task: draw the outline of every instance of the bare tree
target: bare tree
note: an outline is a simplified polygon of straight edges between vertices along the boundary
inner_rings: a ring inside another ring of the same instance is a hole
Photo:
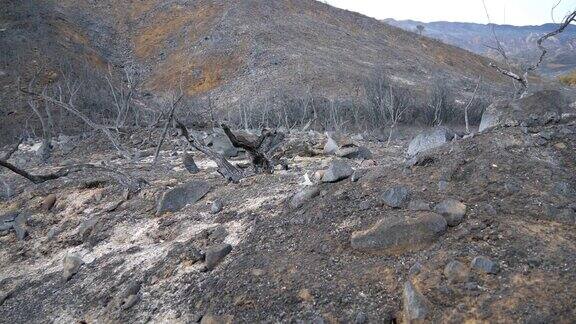
[[[467,133],[470,133],[469,122],[469,109],[476,98],[476,95],[480,85],[482,78],[481,76],[480,76],[475,87],[473,94],[471,98],[467,104],[464,109],[464,114],[466,130]]]
[[[163,144],[169,128],[173,120],[176,109],[179,103],[183,97],[183,95],[182,90],[177,98],[176,94],[172,94],[170,102],[170,111],[164,128],[160,139],[156,149],[154,157],[153,164],[157,163],[160,151]]]
[[[492,24],[492,29],[493,37],[496,43],[496,47],[490,47],[495,50],[501,55],[508,67],[507,69],[501,67],[494,63],[490,63],[490,66],[500,73],[510,78],[520,85],[520,87],[517,92],[520,97],[524,97],[528,92],[529,82],[528,75],[529,73],[537,70],[544,60],[548,50],[544,45],[544,42],[550,38],[562,33],[571,23],[576,22],[576,9],[565,16],[563,20],[556,29],[544,35],[538,39],[536,43],[540,51],[538,59],[534,64],[530,65],[523,70],[522,75],[514,72],[509,62],[508,57],[497,36],[494,29],[494,25]],[[485,0],[482,1],[489,21],[490,23],[490,18]],[[557,4],[553,7],[552,12],[559,5]]]
[[[419,25],[416,26],[416,28],[418,32],[419,35],[422,36],[425,29],[425,26],[419,24]]]

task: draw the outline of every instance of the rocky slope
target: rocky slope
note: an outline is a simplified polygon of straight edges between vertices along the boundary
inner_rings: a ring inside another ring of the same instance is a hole
[[[500,59],[499,54],[487,46],[495,46],[491,25],[476,24],[470,23],[440,22],[424,23],[410,20],[402,21],[387,19],[386,23],[414,32],[416,31],[416,26],[421,25],[425,27],[424,35],[484,56]],[[538,38],[554,30],[558,26],[553,24],[547,24],[539,26],[526,26],[494,25],[495,30],[508,55],[517,62],[521,64],[533,64],[539,54],[536,42]],[[551,77],[556,77],[576,70],[576,56],[573,54],[576,48],[576,26],[569,26],[564,33],[550,39],[545,45],[550,49],[546,63],[541,68],[539,72],[544,75]]]
[[[129,163],[101,147],[96,137],[60,142],[52,166],[79,161],[98,161],[145,179],[148,184],[137,194],[129,194],[104,174],[80,174],[35,186],[14,175],[4,173],[5,185],[12,190],[1,202],[0,269],[0,317],[8,322],[170,322],[174,323],[335,322],[373,323],[424,320],[434,322],[571,322],[576,315],[573,305],[576,295],[576,237],[574,231],[576,219],[576,122],[566,117],[513,124],[503,120],[509,127],[498,126],[466,138],[445,142],[405,163],[406,140],[395,140],[390,147],[357,135],[345,141],[367,146],[375,156],[368,160],[343,159],[321,153],[326,141],[322,134],[292,132],[285,145],[289,170],[247,178],[237,184],[226,184],[215,171],[215,164],[196,154],[199,173],[190,174],[180,162],[187,145],[172,137],[159,165],[151,165],[152,157]],[[13,162],[40,173],[33,150],[39,145],[26,144],[11,158]],[[158,206],[178,197],[188,197],[170,212],[163,212]],[[142,140],[142,133],[131,137],[145,151],[155,145]],[[313,181],[304,181],[306,172]]]

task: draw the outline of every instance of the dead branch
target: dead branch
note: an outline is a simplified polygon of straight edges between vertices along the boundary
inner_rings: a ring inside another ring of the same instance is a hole
[[[155,152],[154,161],[153,159],[153,164],[156,164],[159,156],[160,151],[164,141],[170,125],[173,119],[178,104],[183,97],[183,93],[177,100],[173,101],[172,100],[172,105],[169,114],[168,118],[159,142]]]
[[[221,155],[204,145],[190,134],[185,126],[179,121],[175,120],[176,125],[180,130],[181,134],[188,142],[192,147],[199,151],[203,153],[211,159],[216,162],[218,167],[217,171],[227,180],[235,183],[239,182],[243,178],[247,175],[241,170],[234,166]]]
[[[537,44],[541,52],[538,61],[527,69],[527,71],[534,71],[540,66],[548,52],[547,48],[543,47],[543,42],[550,38],[559,34],[563,32],[571,23],[576,21],[576,10],[566,16],[560,25],[557,29],[545,35],[538,39]]]
[[[469,135],[470,132],[469,127],[469,122],[468,111],[469,109],[476,97],[477,92],[479,88],[482,79],[481,75],[478,79],[475,89],[473,93],[472,97],[465,107],[464,109],[464,113],[465,121],[466,131]]]
[[[20,138],[18,142],[12,145],[4,155],[0,160],[6,161],[10,159],[10,158],[18,149],[20,145],[23,141],[23,138]]]

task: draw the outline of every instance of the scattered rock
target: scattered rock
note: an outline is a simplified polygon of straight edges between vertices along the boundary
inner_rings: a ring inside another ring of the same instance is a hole
[[[364,169],[358,169],[354,171],[351,177],[351,181],[353,182],[357,182],[358,181],[366,174],[368,170]]]
[[[214,214],[218,214],[223,208],[223,204],[221,200],[216,200],[212,203],[211,208],[211,213]]]
[[[322,181],[326,183],[332,183],[340,181],[345,179],[351,176],[354,172],[352,168],[345,162],[341,160],[334,160],[331,164],[322,177]]]
[[[335,154],[339,147],[338,143],[327,133],[327,141],[325,145],[324,146],[323,153],[326,155],[331,155]]]
[[[86,241],[88,238],[93,232],[98,222],[98,218],[97,217],[93,217],[89,219],[82,222],[79,227],[78,232],[78,236],[81,241]]]
[[[404,284],[403,295],[404,318],[405,322],[410,323],[414,321],[424,321],[427,317],[429,313],[430,304],[426,298],[422,295],[410,281],[409,281]]]
[[[189,173],[194,174],[198,173],[200,171],[195,162],[194,159],[193,155],[189,153],[186,153],[183,155],[182,162],[185,168]]]
[[[499,272],[499,266],[491,260],[485,257],[481,256],[477,256],[472,260],[471,265],[472,268],[488,274],[495,274]]]
[[[200,181],[194,180],[169,190],[164,193],[160,199],[158,204],[157,213],[159,215],[166,212],[173,212],[178,211],[183,208],[188,204],[192,204],[197,202],[209,192],[211,186],[205,181]]]
[[[14,229],[18,240],[24,240],[28,232],[27,228],[27,224],[26,224],[29,217],[29,214],[25,212],[22,212],[15,218],[13,226]]]
[[[16,211],[10,211],[0,216],[0,231],[5,231],[9,230],[13,228],[16,217],[20,214]]]
[[[440,180],[438,183],[438,189],[440,192],[444,192],[447,191],[449,184],[449,182],[444,180]]]
[[[51,194],[47,196],[46,196],[42,202],[41,207],[43,211],[50,211],[55,204],[57,199],[56,195],[55,194]]]
[[[469,275],[468,268],[462,263],[455,260],[448,263],[444,269],[444,274],[449,282],[463,282],[467,280]]]
[[[400,208],[404,203],[407,199],[409,194],[409,190],[405,187],[401,186],[395,186],[385,191],[382,197],[383,202],[390,207],[395,208]]]
[[[361,147],[351,146],[349,147],[344,147],[337,150],[334,154],[339,157],[343,158],[352,159],[359,159],[363,160],[372,159],[373,155],[371,151],[367,148],[362,146]]]
[[[365,251],[372,251],[399,252],[414,250],[430,244],[446,231],[447,224],[445,218],[433,213],[424,213],[417,216],[393,217],[383,219],[378,222],[368,230],[354,232],[351,237],[351,244],[354,249]]]
[[[205,144],[210,147],[218,153],[222,155],[227,158],[235,157],[238,156],[239,151],[238,148],[234,147],[231,142],[222,129],[218,128],[215,128],[212,134],[208,135],[205,140]]]
[[[423,267],[421,263],[417,262],[412,266],[410,267],[409,272],[409,276],[415,276],[421,273]]]
[[[531,126],[544,125],[550,122],[560,120],[563,108],[567,106],[562,94],[558,91],[554,90],[546,90],[537,92],[524,98],[515,100],[503,100],[497,101],[490,105],[483,113],[479,130],[481,132],[496,126],[517,126],[521,125]]]
[[[223,243],[213,246],[209,248],[205,251],[205,270],[208,271],[213,269],[219,264],[222,259],[232,251],[232,245]]]
[[[467,209],[466,205],[456,200],[452,199],[447,200],[443,201],[435,206],[434,211],[439,214],[443,216],[446,220],[449,226],[455,226],[459,225],[462,221],[466,213],[466,209]]]
[[[63,277],[65,281],[67,281],[71,279],[79,270],[81,266],[81,265],[85,263],[78,257],[72,255],[68,255],[64,258],[63,265]]]
[[[314,297],[313,296],[308,289],[301,289],[298,294],[298,296],[302,301],[307,302],[312,302],[314,301]]]
[[[363,324],[368,323],[368,319],[367,315],[363,312],[358,312],[355,317],[353,323],[356,324]]]
[[[420,200],[411,200],[408,205],[408,209],[412,211],[431,211],[431,204],[427,202]]]
[[[407,154],[411,157],[415,156],[420,153],[443,145],[451,141],[455,136],[454,132],[449,129],[445,127],[439,127],[424,131],[414,138],[409,145]]]
[[[140,294],[141,284],[138,282],[129,285],[128,289],[124,292],[123,297],[120,303],[120,308],[124,310],[128,309],[134,306],[140,299]]]
[[[306,202],[320,194],[320,188],[316,187],[306,187],[294,195],[290,200],[289,205],[291,209],[297,209],[304,205]]]

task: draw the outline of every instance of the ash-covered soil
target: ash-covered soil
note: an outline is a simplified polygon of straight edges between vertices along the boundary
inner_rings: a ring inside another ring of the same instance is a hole
[[[28,231],[21,241],[13,228],[0,232],[0,317],[4,323],[83,322],[253,323],[257,322],[318,323],[380,323],[422,319],[432,322],[490,322],[571,323],[576,317],[576,235],[574,231],[576,220],[576,123],[566,122],[547,126],[499,128],[454,141],[425,153],[413,167],[405,164],[406,141],[394,141],[390,147],[379,141],[355,138],[355,143],[367,146],[374,154],[373,160],[343,160],[361,176],[357,183],[348,178],[335,183],[315,183],[309,188],[318,188],[319,193],[296,207],[290,204],[292,196],[303,189],[306,172],[313,183],[316,170],[326,170],[336,157],[320,154],[326,138],[318,133],[292,133],[288,139],[296,148],[307,146],[313,150],[292,150],[287,157],[289,169],[247,178],[237,184],[227,183],[215,172],[217,166],[199,153],[194,153],[200,172],[191,175],[180,162],[186,147],[180,139],[172,138],[155,166],[150,155],[132,163],[121,159],[96,137],[72,140],[57,146],[51,166],[39,166],[29,144],[22,145],[11,161],[38,173],[69,162],[100,162],[146,180],[148,184],[137,194],[130,194],[103,174],[83,173],[38,185],[3,171],[2,183],[12,194],[0,203],[0,215],[15,211],[29,216],[22,226]],[[351,244],[351,237],[382,222],[405,218],[408,225],[441,212],[436,205],[451,198],[466,205],[464,216],[445,224],[440,234],[430,238],[416,227],[397,227],[375,238],[378,244],[392,244],[392,248],[365,249]],[[197,202],[177,211],[157,215],[157,202],[165,191],[193,180],[207,181],[211,190]],[[398,185],[408,192],[397,208],[388,207],[386,191]],[[214,201],[222,202],[222,211],[212,210]],[[150,150],[155,143],[142,143],[142,150]],[[53,207],[46,198],[52,194],[57,198]],[[228,255],[225,243],[233,247]],[[132,137],[136,143],[142,133]]]

